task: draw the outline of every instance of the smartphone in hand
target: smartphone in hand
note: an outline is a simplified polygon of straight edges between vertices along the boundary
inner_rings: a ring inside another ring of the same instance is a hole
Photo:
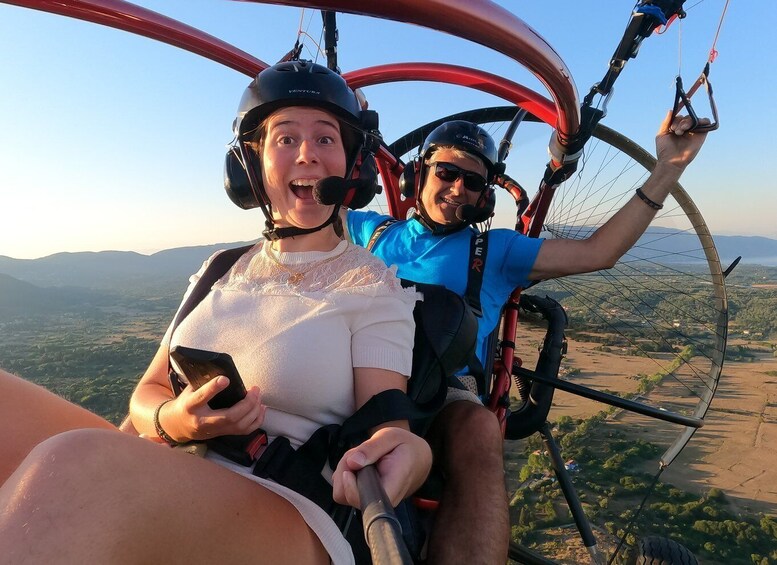
[[[170,356],[179,366],[190,385],[195,390],[220,375],[226,376],[229,380],[229,386],[217,394],[207,402],[210,408],[216,410],[230,407],[247,396],[244,384],[230,355],[226,354],[181,346],[175,346],[170,352]]]

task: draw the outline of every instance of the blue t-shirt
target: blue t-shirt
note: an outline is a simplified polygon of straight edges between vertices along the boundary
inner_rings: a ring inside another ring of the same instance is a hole
[[[472,235],[477,232],[471,227],[445,235],[435,235],[415,219],[394,222],[384,230],[371,251],[388,264],[397,266],[399,277],[418,282],[442,285],[463,297],[466,291]],[[482,363],[488,354],[487,339],[498,323],[500,311],[512,291],[519,286],[524,287],[529,284],[528,276],[531,271],[542,243],[542,239],[530,238],[509,229],[494,229],[489,232],[486,260],[480,297],[483,315],[479,322],[477,353]],[[391,217],[372,212],[347,210],[347,229],[353,242],[366,247],[376,228]]]

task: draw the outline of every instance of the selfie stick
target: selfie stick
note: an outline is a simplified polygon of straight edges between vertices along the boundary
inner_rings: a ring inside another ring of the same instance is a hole
[[[361,504],[363,527],[374,565],[413,565],[412,559],[402,537],[401,527],[389,500],[379,481],[377,470],[371,465],[363,468],[357,473],[356,478]]]

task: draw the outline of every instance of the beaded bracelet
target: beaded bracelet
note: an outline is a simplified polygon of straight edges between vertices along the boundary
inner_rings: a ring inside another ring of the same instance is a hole
[[[651,199],[646,195],[644,193],[641,188],[637,188],[636,191],[637,196],[646,204],[650,207],[655,210],[660,210],[663,208],[663,204],[657,203]]]
[[[170,436],[162,427],[159,419],[161,408],[166,404],[175,399],[167,399],[157,406],[154,413],[153,417],[153,421],[156,433],[163,440],[168,444],[174,447],[180,444]]]

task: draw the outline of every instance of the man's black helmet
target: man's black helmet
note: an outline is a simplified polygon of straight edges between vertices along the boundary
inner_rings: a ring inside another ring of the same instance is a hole
[[[421,196],[428,172],[428,160],[437,149],[448,147],[459,149],[480,159],[487,170],[486,178],[488,185],[493,184],[495,177],[504,172],[504,164],[498,161],[498,149],[493,139],[488,132],[475,123],[461,120],[454,120],[443,123],[428,134],[412,166],[406,166],[400,179],[400,190],[405,197],[412,197],[416,199],[417,219],[435,234],[449,233],[462,229],[467,225],[487,221],[493,214],[496,201],[493,188],[487,186],[480,196],[476,205],[468,205],[460,207],[455,215],[463,222],[455,225],[440,225],[432,220],[424,206]]]
[[[493,139],[487,131],[478,125],[471,122],[460,120],[455,120],[444,123],[433,130],[426,138],[420,152],[421,159],[424,163],[435,150],[441,147],[453,147],[470,153],[480,158],[485,165],[488,172],[488,182],[492,182],[494,177],[497,173],[498,149]]]

